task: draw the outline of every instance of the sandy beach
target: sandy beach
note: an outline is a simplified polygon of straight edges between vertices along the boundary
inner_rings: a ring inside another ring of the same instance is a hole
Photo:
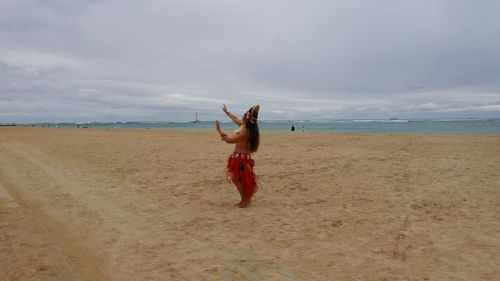
[[[90,280],[94,281],[161,280],[480,280],[497,280],[500,272],[500,135],[471,135],[261,132],[261,150],[254,155],[260,188],[250,208],[242,209],[233,206],[239,199],[238,192],[224,179],[224,166],[233,146],[221,142],[214,132],[129,129],[0,128],[0,280]]]

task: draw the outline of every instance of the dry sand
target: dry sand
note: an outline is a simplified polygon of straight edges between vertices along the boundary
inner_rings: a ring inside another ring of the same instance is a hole
[[[233,206],[240,199],[235,189],[225,181],[223,171],[226,159],[233,147],[219,141],[215,132],[203,132],[148,130],[29,128],[0,128],[0,280],[90,280],[94,281],[163,280],[496,280],[500,274],[500,135],[464,135],[317,133],[262,133],[262,148],[254,157],[261,187],[249,209],[240,209]]]

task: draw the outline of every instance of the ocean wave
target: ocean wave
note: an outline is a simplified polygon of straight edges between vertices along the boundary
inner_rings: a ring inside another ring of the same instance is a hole
[[[345,120],[347,124],[348,122],[359,123],[369,123],[373,122],[388,123],[404,123],[409,122],[408,120],[404,119],[357,119],[353,120]]]
[[[483,119],[469,118],[465,118],[461,119],[439,119],[425,120],[423,121],[428,121],[433,122],[431,121],[438,122],[478,122],[491,121],[500,120],[498,119],[491,119],[487,118]]]

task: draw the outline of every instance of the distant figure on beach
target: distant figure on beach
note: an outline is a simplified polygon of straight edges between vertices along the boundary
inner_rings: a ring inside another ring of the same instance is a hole
[[[292,123],[291,130],[292,132],[295,131],[295,128],[293,124]]]
[[[249,206],[252,198],[258,189],[256,178],[254,171],[254,161],[251,157],[251,153],[256,152],[259,146],[259,130],[257,121],[259,110],[259,105],[254,106],[247,111],[243,116],[241,120],[237,117],[229,112],[225,104],[221,108],[231,120],[239,126],[239,127],[233,134],[229,135],[221,131],[219,120],[216,120],[216,128],[223,142],[235,144],[234,152],[229,156],[226,169],[228,180],[230,179],[236,187],[240,194],[242,200],[236,205],[241,208],[245,208]]]

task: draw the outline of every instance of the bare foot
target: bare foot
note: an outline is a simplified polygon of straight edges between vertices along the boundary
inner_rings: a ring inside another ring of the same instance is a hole
[[[239,203],[238,206],[240,208],[247,208],[250,204],[250,202],[243,201]]]
[[[242,201],[239,202],[235,204],[234,205],[234,206],[238,206],[244,202]]]

